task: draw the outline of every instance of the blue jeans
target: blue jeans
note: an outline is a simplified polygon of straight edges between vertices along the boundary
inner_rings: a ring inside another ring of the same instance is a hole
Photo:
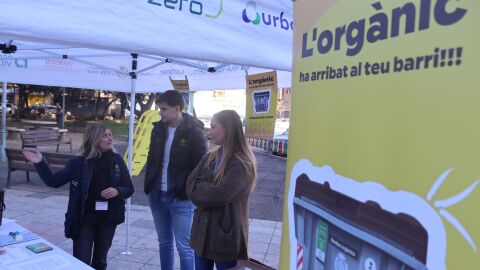
[[[174,258],[173,241],[175,237],[176,245],[180,258],[180,270],[194,270],[194,252],[189,243],[194,207],[190,200],[179,200],[169,196],[164,192],[153,191],[148,196],[156,231],[158,236],[161,270],[173,270],[174,266]]]
[[[199,256],[195,253],[195,270],[213,270],[214,263],[215,265],[217,270],[225,270],[236,266],[237,265],[237,261],[223,262],[215,261]]]

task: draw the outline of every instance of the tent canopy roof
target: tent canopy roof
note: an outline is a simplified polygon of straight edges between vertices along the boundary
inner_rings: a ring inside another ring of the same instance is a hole
[[[18,1],[12,0],[3,0],[0,6],[2,13],[0,17],[0,35],[10,40],[28,41],[66,46],[70,49],[79,48],[88,48],[105,50],[113,52],[122,52],[161,56],[174,59],[189,59],[241,65],[271,69],[291,71],[291,61],[293,25],[292,4],[291,0],[261,1],[234,0],[230,1],[179,1],[175,3],[160,0],[140,1],[121,0],[115,1],[98,1],[94,0],[74,1],[51,0],[47,4],[33,0]],[[18,10],[22,10],[22,16],[18,15]]]

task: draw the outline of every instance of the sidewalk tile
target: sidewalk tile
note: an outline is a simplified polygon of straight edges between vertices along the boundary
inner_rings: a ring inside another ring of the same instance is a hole
[[[34,232],[38,234],[42,234],[53,229],[58,228],[58,226],[50,224],[48,224],[42,223],[34,222],[24,226],[24,227],[30,231]]]
[[[57,246],[64,250],[72,250],[73,246],[73,243],[71,239],[65,239],[65,240],[57,244]]]
[[[275,229],[275,228],[270,227],[266,226],[254,225],[253,224],[249,226],[249,232],[252,233],[263,233],[272,235],[274,233]]]
[[[123,246],[113,246],[113,244],[109,250],[108,255],[108,260],[112,259],[119,254],[120,254],[125,251],[125,247]]]
[[[267,253],[267,257],[268,255],[272,255],[279,256],[280,254],[280,250],[281,246],[277,244],[270,244],[266,253]]]
[[[132,245],[133,248],[154,249],[158,249],[158,241],[153,239],[149,239],[141,238],[133,244]]]
[[[112,245],[119,246],[125,246],[126,240],[126,236],[124,235],[116,234],[115,233],[114,238],[112,242]],[[129,245],[130,247],[136,242],[140,239],[140,238],[132,236],[129,236],[128,241],[129,241]]]
[[[276,221],[264,220],[253,219],[250,225],[254,226],[258,226],[274,228],[276,227]]]
[[[155,230],[155,226],[153,222],[153,220],[149,220],[145,219],[141,218],[143,219],[139,219],[134,222],[131,223],[131,227],[134,228],[141,228],[151,230]]]
[[[131,255],[124,254],[120,253],[115,256],[114,259],[123,260],[132,262],[145,263],[157,255],[158,252],[151,250],[144,249],[130,248]]]
[[[152,232],[148,234],[145,235],[144,238],[149,239],[158,240],[158,236],[155,230],[152,230]]]
[[[252,258],[263,263],[265,259],[265,256],[267,256],[263,253],[259,253],[251,252],[250,251],[249,256]]]
[[[275,244],[280,245],[281,243],[281,236],[277,236],[275,234],[272,238],[270,243],[273,244]]]
[[[23,216],[25,215],[29,215],[31,213],[28,211],[22,210],[18,210],[12,209],[11,210],[10,205],[8,205],[8,211],[4,213],[6,218],[14,219],[18,219]]]
[[[279,256],[271,255],[267,255],[265,258],[264,264],[265,264],[274,268],[278,268],[279,264],[280,257]]]
[[[131,226],[130,225],[129,231],[129,235],[134,237],[138,237],[140,238],[148,234],[152,233],[154,230],[138,228],[134,228]],[[126,228],[125,224],[123,224],[118,226],[117,227],[116,234],[125,235],[126,235]]]
[[[268,244],[271,242],[272,236],[271,234],[258,233],[254,232],[253,233],[249,233],[249,243],[264,243]]]
[[[159,265],[146,264],[140,269],[143,270],[158,270],[160,269]]]
[[[265,243],[251,242],[248,246],[248,251],[251,252],[257,253],[266,254],[268,249],[269,249],[269,244]]]
[[[107,269],[110,270],[140,270],[143,266],[143,264],[141,263],[128,261],[120,260],[114,258],[109,261],[108,262]]]
[[[43,232],[42,235],[59,236],[64,236],[64,226],[54,226],[56,227],[52,229],[47,231]]]
[[[156,265],[157,267],[160,266],[160,258],[158,248],[156,251],[156,255],[154,255],[149,261],[145,262],[150,265]]]
[[[62,242],[66,240],[67,239],[63,236],[47,235],[43,235],[42,233],[41,237],[53,244],[56,245],[57,245]]]

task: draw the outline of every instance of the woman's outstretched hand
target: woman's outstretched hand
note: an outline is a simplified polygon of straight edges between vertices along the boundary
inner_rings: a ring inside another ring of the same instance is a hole
[[[41,162],[43,158],[42,154],[37,150],[39,149],[35,149],[35,152],[29,151],[22,151],[23,154],[26,159],[31,162],[35,163],[39,163]]]

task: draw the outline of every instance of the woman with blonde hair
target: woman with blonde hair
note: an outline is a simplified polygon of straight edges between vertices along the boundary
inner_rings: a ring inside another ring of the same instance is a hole
[[[239,259],[248,259],[247,245],[248,241],[248,225],[249,221],[248,208],[249,197],[255,183],[256,175],[256,164],[255,157],[248,144],[243,132],[241,119],[235,111],[225,110],[215,114],[211,122],[210,138],[212,143],[218,146],[207,154],[188,178],[187,187],[187,195],[196,206],[191,233],[190,243],[195,252],[195,270],[212,269],[214,264],[218,270],[234,267]]]
[[[34,163],[40,177],[47,186],[57,188],[70,182],[70,192],[68,206],[65,216],[65,237],[73,239],[73,256],[96,269],[106,269],[107,265],[106,261],[108,251],[111,245],[117,225],[123,223],[125,218],[125,200],[131,196],[134,190],[128,170],[122,157],[118,154],[113,152],[112,141],[112,135],[109,129],[101,125],[91,125],[84,134],[81,149],[81,156],[71,159],[65,167],[53,174],[39,151],[32,152],[28,151],[23,152],[26,159]]]

